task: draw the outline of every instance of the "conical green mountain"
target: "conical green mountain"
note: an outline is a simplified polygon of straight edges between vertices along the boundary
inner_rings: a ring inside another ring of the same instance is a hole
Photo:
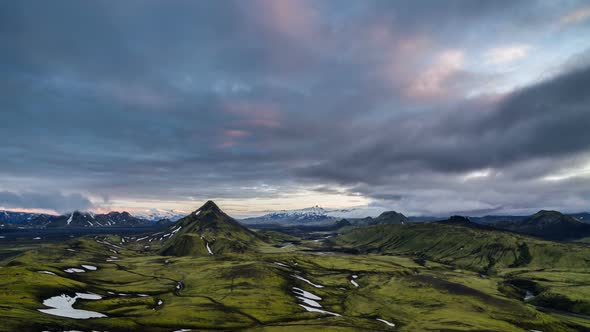
[[[240,224],[235,220],[226,214],[212,201],[208,201],[201,207],[187,216],[179,220],[173,225],[169,227],[168,232],[175,233],[164,245],[162,251],[163,255],[186,256],[215,255],[229,253],[237,253],[252,252],[262,241],[257,234]]]

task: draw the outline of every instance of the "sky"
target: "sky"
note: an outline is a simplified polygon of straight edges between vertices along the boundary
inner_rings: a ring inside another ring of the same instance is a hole
[[[406,215],[493,214],[527,214],[543,208],[571,212],[590,211],[590,6],[587,1],[486,0],[410,1],[303,0],[141,1],[54,1],[0,0],[0,209],[62,213],[74,210],[143,212],[152,209],[194,210],[211,198],[225,210],[237,216],[255,215],[265,211],[302,208],[317,205],[327,208],[357,207],[400,211]]]

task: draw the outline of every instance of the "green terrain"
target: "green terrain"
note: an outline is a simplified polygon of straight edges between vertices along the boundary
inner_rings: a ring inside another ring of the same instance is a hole
[[[471,224],[458,218],[445,222],[384,224],[355,228],[345,227],[337,233],[318,232],[295,236],[273,231],[251,231],[224,213],[211,201],[161,232],[139,236],[99,235],[56,241],[31,241],[1,242],[0,251],[0,331],[166,331],[193,330],[306,331],[590,331],[590,249],[583,244],[554,242]],[[72,307],[101,314],[107,317],[75,319],[40,312],[46,299],[64,294],[74,297],[76,293],[93,293],[101,299],[78,299]]]

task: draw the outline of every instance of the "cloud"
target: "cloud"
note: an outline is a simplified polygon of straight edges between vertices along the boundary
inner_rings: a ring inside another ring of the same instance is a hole
[[[579,23],[586,20],[590,17],[590,6],[584,6],[586,7],[581,7],[574,10],[564,15],[558,20],[558,24],[561,25],[569,25]]]
[[[585,49],[579,38],[589,27],[577,23],[575,32],[546,26],[559,15],[583,8],[582,2],[478,1],[422,2],[360,1],[201,1],[93,2],[61,1],[43,2],[23,0],[0,4],[0,65],[2,69],[0,105],[0,182],[4,191],[12,193],[85,193],[99,207],[150,207],[192,210],[200,199],[222,198],[241,208],[265,210],[254,205],[303,204],[305,194],[343,206],[360,199],[410,211],[511,209],[554,204],[570,209],[583,205],[585,188],[566,179],[549,183],[541,178],[557,174],[569,164],[582,166],[587,147],[587,57],[566,68],[562,62]],[[557,68],[545,82],[533,84],[541,74]]]
[[[515,44],[511,45],[492,48],[485,52],[484,56],[487,63],[497,65],[510,63],[521,59],[526,57],[531,49],[532,49],[531,45],[523,44]]]
[[[51,210],[59,212],[68,212],[76,210],[86,210],[94,207],[91,201],[86,197],[80,194],[63,194],[58,192],[40,193],[31,192],[19,193],[4,191],[0,191],[0,206],[4,208],[15,209],[38,209]]]
[[[460,50],[447,50],[439,54],[431,67],[419,75],[410,85],[406,93],[411,97],[418,98],[444,97],[451,93],[445,87],[450,79],[460,71],[463,67],[465,60],[464,52]]]

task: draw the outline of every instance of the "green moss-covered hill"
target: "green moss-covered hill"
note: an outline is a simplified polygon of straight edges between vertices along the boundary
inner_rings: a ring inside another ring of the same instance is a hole
[[[390,254],[415,256],[485,272],[491,272],[497,268],[514,267],[543,268],[575,267],[590,266],[590,248],[579,245],[547,241],[523,235],[495,229],[470,222],[466,219],[459,220],[458,216],[446,221],[436,222],[379,225],[351,230],[333,240],[337,246],[356,249],[360,253]]]

